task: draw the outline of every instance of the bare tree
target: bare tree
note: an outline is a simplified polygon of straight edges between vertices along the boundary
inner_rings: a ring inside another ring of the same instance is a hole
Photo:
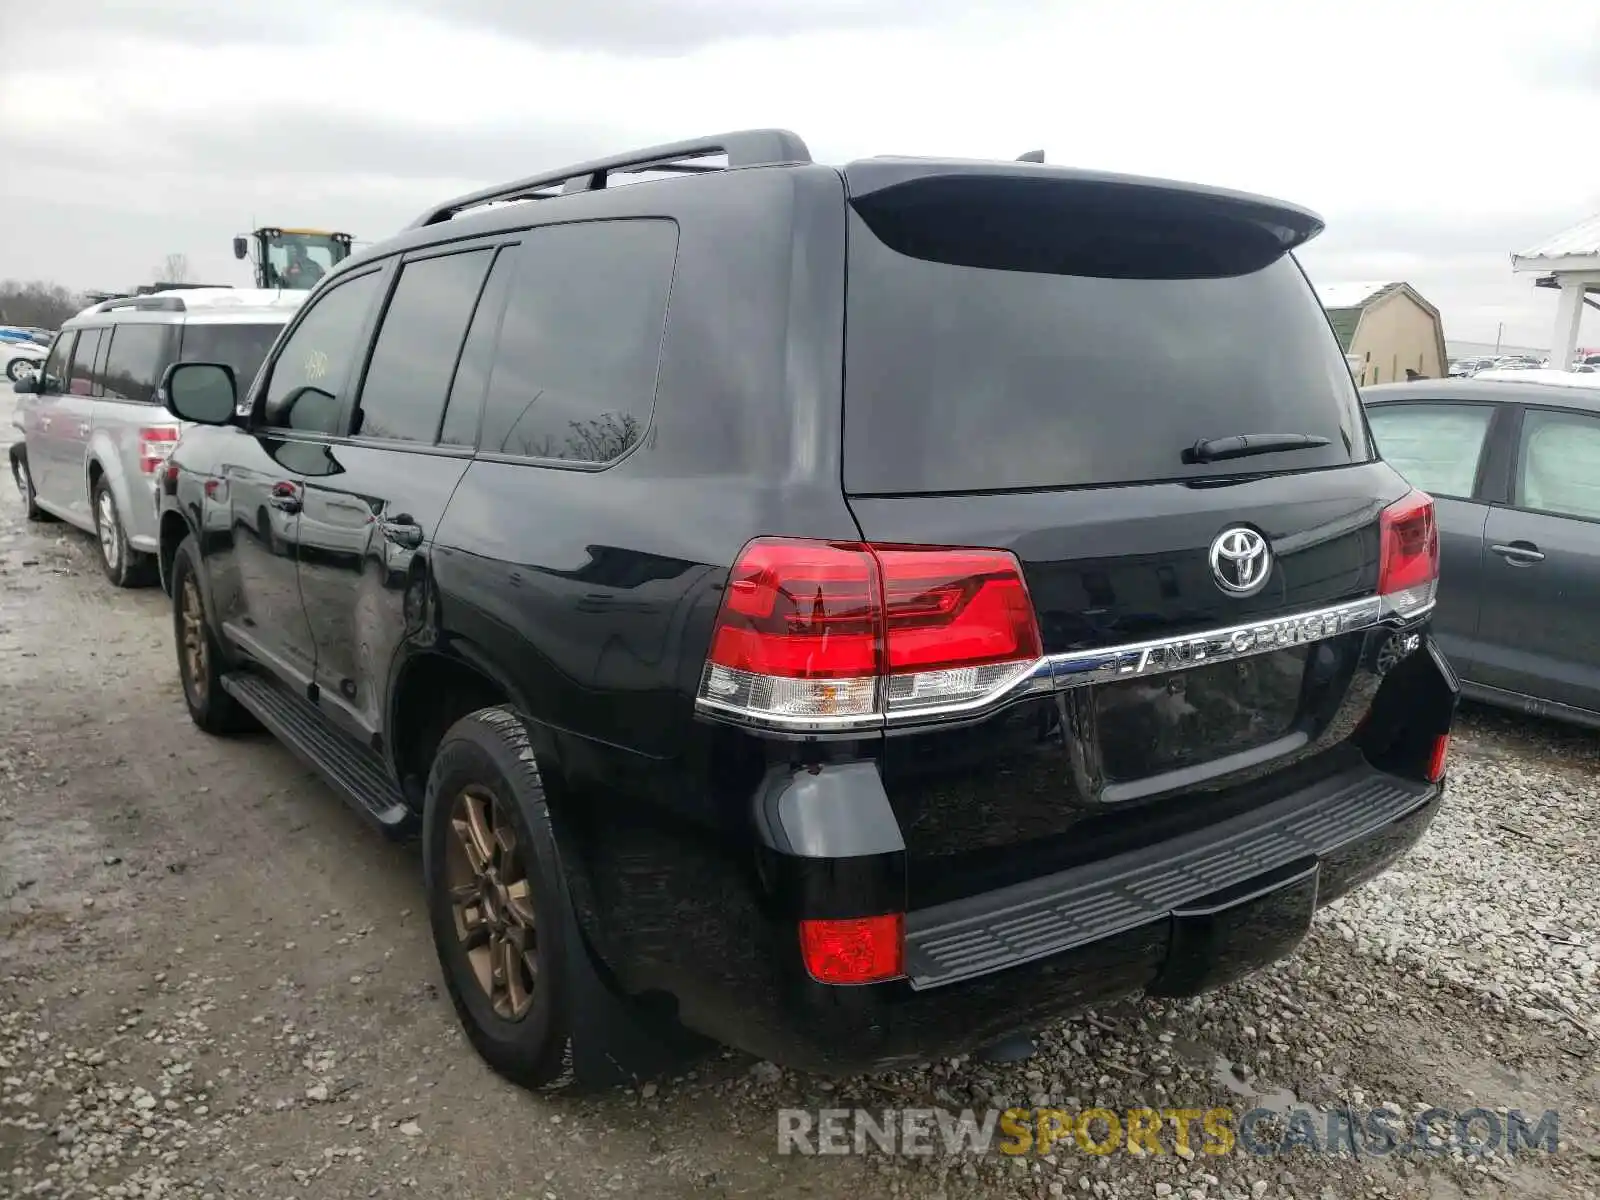
[[[63,286],[42,281],[25,281],[7,280],[0,283],[0,323],[28,327],[55,329],[64,321],[81,310],[86,304],[85,298]]]
[[[189,266],[186,253],[181,252],[167,253],[162,264],[156,268],[155,275],[157,281],[164,283],[180,283],[186,281],[189,273]]]

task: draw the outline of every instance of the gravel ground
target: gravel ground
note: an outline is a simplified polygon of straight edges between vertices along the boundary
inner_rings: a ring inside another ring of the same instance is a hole
[[[1033,1059],[1005,1065],[946,1060],[910,1073],[828,1082],[727,1053],[660,1083],[582,1101],[538,1098],[500,1083],[473,1057],[442,994],[421,908],[417,851],[383,843],[268,738],[216,741],[193,730],[181,709],[165,600],[158,591],[116,592],[99,575],[91,540],[57,525],[27,525],[12,495],[0,502],[0,1196],[150,1197],[452,1195],[460,1197],[713,1196],[1180,1197],[1575,1196],[1600,1194],[1600,792],[1595,735],[1469,710],[1460,729],[1447,807],[1422,845],[1391,873],[1325,911],[1293,960],[1196,1002],[1127,1001],[1046,1029]],[[1001,1155],[783,1157],[776,1152],[779,1107],[1278,1107],[1318,1107],[1560,1110],[1560,1151],[1494,1157],[1190,1156]],[[10,395],[0,398],[0,430],[9,430]]]

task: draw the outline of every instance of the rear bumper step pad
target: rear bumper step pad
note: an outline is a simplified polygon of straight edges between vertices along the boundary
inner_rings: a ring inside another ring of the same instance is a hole
[[[907,914],[906,971],[914,990],[935,988],[1042,958],[1170,917],[1173,909],[1298,860],[1320,857],[1378,831],[1429,803],[1439,789],[1368,770],[1331,778],[1270,805],[1161,844],[973,898],[932,907]]]

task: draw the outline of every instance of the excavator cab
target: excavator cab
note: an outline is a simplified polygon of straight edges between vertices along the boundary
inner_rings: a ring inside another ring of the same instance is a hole
[[[309,290],[336,265],[350,255],[353,240],[350,234],[317,230],[262,227],[247,235],[236,236],[233,241],[234,256],[241,260],[248,258],[252,261],[255,287]]]

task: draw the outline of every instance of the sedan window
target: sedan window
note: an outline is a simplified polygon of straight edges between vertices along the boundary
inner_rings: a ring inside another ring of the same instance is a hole
[[[1518,507],[1600,521],[1600,419],[1581,413],[1552,410],[1529,410],[1524,417],[1514,502]]]
[[[1479,463],[1493,411],[1489,405],[1426,403],[1398,403],[1375,406],[1368,410],[1368,421],[1383,457],[1413,485],[1435,496],[1472,498]]]

